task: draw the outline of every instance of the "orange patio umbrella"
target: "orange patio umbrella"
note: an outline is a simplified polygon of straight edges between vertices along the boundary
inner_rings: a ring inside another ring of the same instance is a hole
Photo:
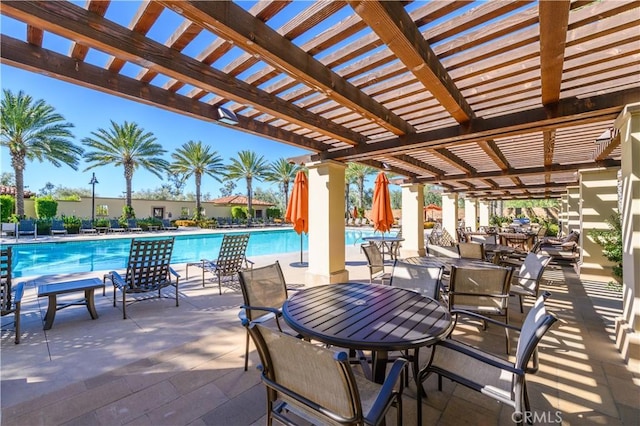
[[[308,233],[308,204],[309,192],[306,174],[302,170],[297,172],[294,182],[293,188],[286,211],[285,220],[293,224],[294,229],[301,237],[301,243],[300,262],[302,265],[303,247],[302,232]]]
[[[353,219],[358,218],[358,214],[359,215],[357,206],[354,206],[352,213]]]
[[[374,230],[377,230],[383,233],[390,231],[394,221],[393,213],[391,207],[391,202],[388,187],[389,182],[385,172],[380,172],[377,177],[375,183],[373,201],[372,214],[371,218],[374,224]]]

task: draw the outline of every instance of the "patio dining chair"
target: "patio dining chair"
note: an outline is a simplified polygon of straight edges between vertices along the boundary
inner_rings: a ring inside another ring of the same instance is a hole
[[[127,319],[126,310],[127,304],[156,297],[160,298],[164,297],[162,293],[163,288],[174,286],[176,306],[179,307],[178,284],[180,276],[170,265],[171,257],[174,245],[174,237],[163,239],[132,239],[126,273],[123,278],[117,271],[112,271],[104,275],[103,282],[111,281],[113,288],[113,306],[116,307],[116,291],[120,290],[122,295],[123,319]],[[127,302],[127,296],[135,298]]]
[[[208,272],[212,274],[217,278],[219,289],[219,294],[222,294],[222,285],[224,281],[228,285],[236,279],[239,271],[243,269],[252,268],[253,262],[246,258],[246,251],[250,235],[248,232],[241,234],[225,234],[223,238],[217,258],[213,260],[202,259],[198,262],[187,263],[186,268],[186,276],[188,280],[189,267],[198,267],[202,269],[202,286],[205,287],[205,273]]]
[[[54,235],[67,235],[68,233],[67,229],[64,226],[64,222],[61,220],[53,219],[52,222],[50,230],[50,234],[53,236]]]
[[[284,424],[299,424],[303,419],[314,424],[349,425],[376,425],[381,424],[390,408],[395,404],[397,420],[395,424],[402,425],[402,399],[403,385],[402,374],[407,361],[403,359],[396,359],[382,384],[378,384],[352,372],[347,353],[320,346],[264,326],[256,321],[250,325],[249,331],[259,353],[261,361],[261,379],[267,389],[267,424],[271,425],[274,419]]]
[[[485,260],[486,258],[485,248],[483,243],[469,242],[461,242],[456,245],[460,258],[475,259],[481,260]]]
[[[246,337],[245,364],[243,369],[247,372],[250,335],[248,329],[250,322],[260,317],[266,316],[273,319],[273,321],[264,321],[260,324],[272,326],[282,332],[283,328],[293,335],[298,335],[288,328],[284,322],[280,320],[282,313],[281,309],[288,296],[288,288],[280,265],[277,260],[275,263],[261,267],[238,271],[239,280],[244,302],[239,313],[239,317],[243,326],[247,328]]]
[[[18,236],[27,235],[33,235],[35,240],[37,233],[37,226],[34,220],[28,219],[24,219],[19,221],[18,228]]]
[[[518,296],[519,300],[520,312],[523,313],[523,297],[528,296],[536,298],[538,297],[540,282],[546,266],[552,261],[551,257],[546,255],[529,252],[524,259],[520,266],[518,271],[513,274],[512,281],[510,288],[510,294]]]
[[[393,286],[407,289],[419,293],[436,300],[439,300],[440,296],[444,266],[430,266],[408,263],[401,260],[395,260],[390,279],[390,285]]]
[[[508,309],[510,284],[513,271],[513,267],[494,267],[490,268],[472,267],[461,267],[451,266],[449,288],[446,297],[449,309],[454,319],[454,324],[457,324],[458,318],[461,314],[470,312],[486,316],[495,316],[504,318],[504,323],[509,324],[509,314]],[[506,343],[506,353],[510,351],[509,329],[505,327]],[[483,329],[486,329],[486,322],[482,321]]]
[[[538,345],[545,334],[557,319],[555,315],[546,311],[545,300],[551,295],[547,292],[539,297],[527,315],[521,328],[519,328],[487,318],[482,320],[519,332],[519,336],[514,361],[512,362],[480,349],[452,339],[445,339],[435,344],[429,360],[419,373],[419,386],[432,374],[438,374],[438,389],[442,391],[442,376],[514,408],[512,419],[520,425],[526,418],[526,414],[532,412],[527,391],[526,373],[537,373],[539,366]],[[417,392],[418,404],[421,404],[422,392]]]
[[[15,327],[15,344],[19,344],[21,335],[20,328],[21,301],[24,293],[24,283],[19,283],[12,286],[12,247],[5,247],[0,250],[0,312],[1,316],[13,314],[14,318],[13,323]]]
[[[385,272],[385,267],[383,261],[382,253],[378,245],[377,245],[372,242],[360,245],[363,251],[367,260],[367,266],[369,270],[370,278],[370,283],[372,283],[376,280],[380,280],[380,284],[387,284],[391,277],[390,274]]]

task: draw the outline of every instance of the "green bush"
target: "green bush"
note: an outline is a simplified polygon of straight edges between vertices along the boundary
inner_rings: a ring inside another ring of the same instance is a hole
[[[231,214],[232,218],[237,219],[246,219],[247,217],[247,211],[248,211],[246,207],[239,206],[235,206],[231,208]]]
[[[65,228],[69,234],[78,234],[81,226],[81,219],[75,216],[63,216],[62,219],[64,223]]]
[[[133,207],[132,207],[125,205],[122,209],[122,216],[120,217],[120,221],[126,223],[127,220],[135,218],[135,213]]]
[[[9,222],[12,214],[15,212],[15,200],[13,196],[7,195],[0,195],[0,214],[1,222],[4,223]]]
[[[266,214],[268,218],[280,218],[282,217],[282,213],[280,209],[276,207],[270,207],[266,209]]]
[[[36,215],[38,219],[50,219],[56,217],[57,213],[58,202],[54,200],[51,196],[45,196],[43,197],[37,197],[34,202]]]
[[[609,228],[608,230],[593,230],[589,232],[589,236],[593,238],[597,244],[603,248],[602,252],[607,259],[615,263],[613,267],[613,275],[621,280],[622,276],[623,268],[622,262],[623,258],[622,232],[621,217],[620,213],[616,213],[606,221]]]

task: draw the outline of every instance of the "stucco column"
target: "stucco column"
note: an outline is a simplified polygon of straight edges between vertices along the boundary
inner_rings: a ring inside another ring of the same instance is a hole
[[[450,234],[454,241],[457,241],[457,235],[456,231],[458,227],[458,193],[442,193],[442,227]]]
[[[612,262],[606,259],[602,252],[603,248],[589,235],[592,230],[609,230],[607,220],[616,214],[618,205],[617,198],[617,178],[618,168],[600,168],[600,169],[579,170],[581,210],[580,208],[580,229],[581,255],[580,278],[606,282],[612,281]]]
[[[421,256],[425,256],[424,233],[424,209],[424,184],[405,184],[401,185],[402,205],[402,236],[404,240],[401,244],[401,257]]]
[[[470,227],[473,232],[477,231],[478,213],[478,206],[477,199],[473,198],[469,198],[465,197],[464,199],[465,213],[464,211],[465,217],[465,227]]]
[[[567,231],[565,235],[574,230],[579,231],[580,227],[580,186],[567,186],[567,209],[566,213]]]
[[[560,230],[559,228],[560,235],[564,236],[568,234],[568,194],[561,194],[560,207],[559,217],[560,225]]]
[[[623,253],[623,316],[616,319],[616,343],[631,371],[640,371],[640,102],[625,107],[614,123],[615,128],[619,130],[621,141],[621,177],[622,181],[621,210]]]
[[[479,225],[482,226],[489,226],[490,214],[490,202],[486,200],[480,200],[478,204]]]
[[[310,193],[309,202],[309,258],[307,276],[309,283],[318,284],[336,283],[348,281],[349,274],[345,267],[345,222],[344,218],[345,206],[345,164],[334,161],[322,161],[305,164],[309,172],[309,189]]]

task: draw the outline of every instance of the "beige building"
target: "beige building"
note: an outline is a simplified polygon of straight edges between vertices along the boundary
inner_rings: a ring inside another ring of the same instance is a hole
[[[168,200],[152,200],[132,199],[132,206],[137,218],[146,218],[150,217],[173,220],[183,218],[192,218],[195,211],[195,200],[178,201]],[[209,218],[226,217],[231,217],[231,209],[236,206],[246,207],[248,197],[236,195],[201,202],[204,216]],[[95,218],[113,218],[121,216],[126,201],[122,198],[95,197]],[[85,198],[79,201],[58,201],[58,216],[74,216],[82,218],[92,218],[92,198]],[[260,200],[253,199],[252,203],[256,218],[267,218],[266,210],[274,205]],[[25,209],[25,216],[36,218],[34,198],[24,199]]]

